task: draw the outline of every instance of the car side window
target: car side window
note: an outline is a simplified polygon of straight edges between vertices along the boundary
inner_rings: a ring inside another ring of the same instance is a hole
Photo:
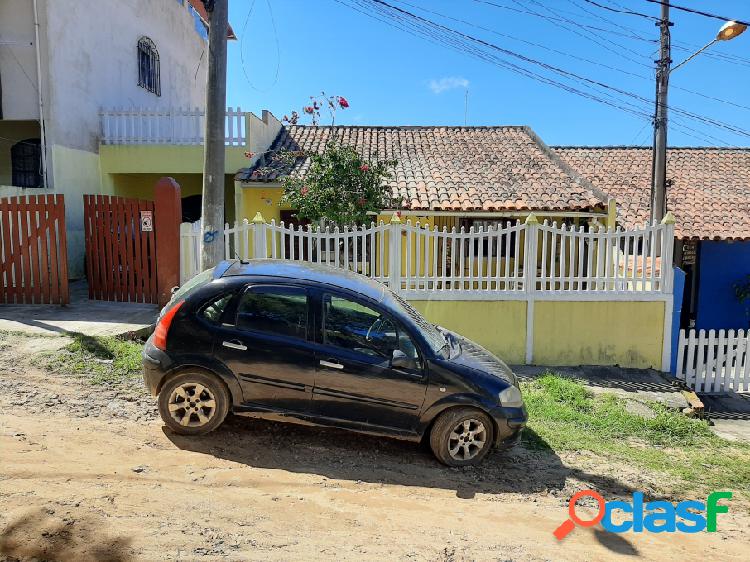
[[[250,286],[243,294],[238,305],[236,323],[238,329],[260,332],[302,339],[307,338],[307,324],[308,298],[304,289],[296,287]]]
[[[323,319],[323,331],[324,343],[372,356],[380,357],[391,360],[394,350],[401,350],[419,366],[419,355],[416,347],[406,331],[393,319],[368,306],[353,300],[325,293],[323,301],[324,310]]]
[[[232,292],[215,297],[203,306],[199,313],[205,319],[214,324],[219,322],[223,313],[233,296]]]

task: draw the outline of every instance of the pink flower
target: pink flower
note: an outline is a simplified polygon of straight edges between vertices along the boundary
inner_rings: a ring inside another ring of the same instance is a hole
[[[361,165],[359,169],[360,169],[361,172],[366,172],[369,170],[369,166],[366,164],[362,164],[364,165]]]
[[[360,207],[364,207],[366,203],[366,200],[362,197],[360,197],[357,201],[357,205]]]
[[[306,196],[309,190],[310,189],[306,186],[303,186],[300,193],[303,197]]]
[[[253,158],[255,154],[255,153],[249,151],[245,151],[247,152],[244,152],[244,156],[249,159]]]
[[[311,106],[305,106],[303,109],[304,112],[308,114],[312,114],[314,112],[314,108]]]
[[[340,96],[340,97],[337,98],[338,103],[341,108],[344,109],[349,107],[349,104],[346,98]]]

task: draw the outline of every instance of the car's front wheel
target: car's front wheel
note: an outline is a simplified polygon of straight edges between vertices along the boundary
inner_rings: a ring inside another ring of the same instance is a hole
[[[430,445],[433,452],[439,461],[450,466],[464,466],[478,464],[487,454],[492,446],[494,435],[494,429],[491,419],[483,412],[474,408],[455,408],[447,411],[440,415],[433,425],[430,434]]]
[[[229,409],[230,398],[228,390],[221,380],[214,375],[199,371],[192,371],[178,374],[166,382],[160,391],[158,402],[160,415],[163,421],[173,432],[184,435],[198,435],[207,433],[215,429],[224,421]]]

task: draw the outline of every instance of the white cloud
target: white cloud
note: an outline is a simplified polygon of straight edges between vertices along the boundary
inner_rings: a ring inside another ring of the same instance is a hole
[[[469,80],[462,77],[445,77],[438,80],[432,79],[429,83],[429,87],[435,94],[439,94],[447,90],[458,88],[465,89],[469,87]]]

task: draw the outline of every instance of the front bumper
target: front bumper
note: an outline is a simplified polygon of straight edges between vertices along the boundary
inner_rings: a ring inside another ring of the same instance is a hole
[[[510,408],[498,406],[494,408],[489,412],[493,419],[497,428],[494,445],[503,448],[509,448],[516,444],[520,439],[523,430],[528,420],[528,416],[525,406],[518,408]]]

